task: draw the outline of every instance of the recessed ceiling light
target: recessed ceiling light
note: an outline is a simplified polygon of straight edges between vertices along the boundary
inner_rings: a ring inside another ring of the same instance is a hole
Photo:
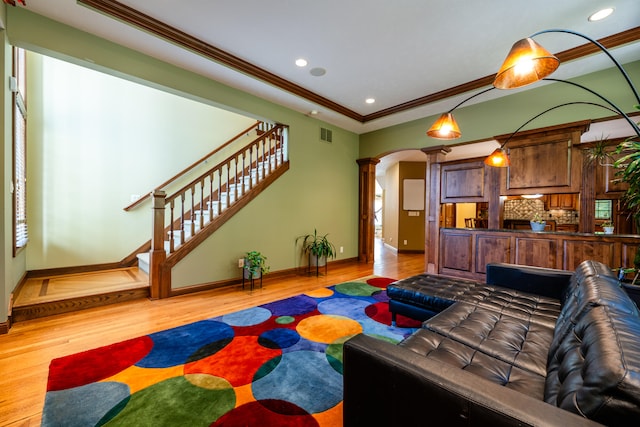
[[[368,104],[372,104],[375,103],[375,99],[373,98],[368,98],[364,101]]]
[[[304,58],[298,58],[300,59],[296,59],[295,64],[299,67],[303,67],[307,66],[308,63],[307,60],[303,59]]]
[[[606,8],[596,12],[589,16],[588,21],[592,22],[599,21],[606,18],[612,14],[614,10],[614,8]]]

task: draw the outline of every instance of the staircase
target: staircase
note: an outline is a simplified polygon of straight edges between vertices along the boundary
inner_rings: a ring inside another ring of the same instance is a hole
[[[268,124],[260,122],[256,128],[258,135],[255,139],[240,148],[231,155],[168,196],[163,189],[157,188],[152,194],[153,202],[153,236],[149,250],[137,254],[138,267],[150,275],[151,298],[162,298],[171,296],[170,269],[196,247],[289,168],[287,141],[288,126],[278,124]]]
[[[163,298],[171,295],[171,268],[286,171],[289,167],[287,144],[288,126],[257,122],[155,189],[147,195],[125,207],[125,212],[135,208],[153,195],[153,239],[143,244],[138,250],[119,262],[100,269],[86,268],[67,274],[57,274],[30,277],[20,288],[10,311],[11,321],[15,322],[142,298]],[[185,178],[190,173],[194,176],[205,161],[216,164],[194,179]],[[181,182],[189,182],[167,197],[164,189],[180,186]],[[85,285],[93,280],[101,285],[89,288]],[[28,298],[21,295],[22,291],[36,297]],[[146,275],[137,273],[138,268],[148,274],[149,284]],[[228,152],[234,153],[219,161]],[[51,290],[51,296],[42,290]],[[64,293],[64,297],[56,298],[60,293]],[[257,135],[251,139],[247,135]],[[137,259],[137,269],[133,268]]]

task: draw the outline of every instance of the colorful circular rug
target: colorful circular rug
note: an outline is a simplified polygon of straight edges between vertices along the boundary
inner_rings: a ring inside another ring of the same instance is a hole
[[[289,298],[58,359],[51,362],[42,426],[179,426],[338,426],[342,424],[342,344],[352,336],[362,333],[393,342],[398,342],[413,332],[421,323],[405,318],[398,318],[398,327],[392,327],[385,288],[393,279],[372,278],[362,281],[348,282]]]

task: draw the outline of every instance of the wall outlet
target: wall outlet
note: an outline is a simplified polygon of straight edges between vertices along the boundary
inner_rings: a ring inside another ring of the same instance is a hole
[[[343,253],[344,252],[344,248],[345,247],[341,246],[339,248],[339,253]]]
[[[403,242],[404,245],[407,245],[408,243],[409,242],[405,239]]]
[[[240,258],[239,260],[238,258],[238,266],[239,268],[243,268],[244,266],[244,258]]]

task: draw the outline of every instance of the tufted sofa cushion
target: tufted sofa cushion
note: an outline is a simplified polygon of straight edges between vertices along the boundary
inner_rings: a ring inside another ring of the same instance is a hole
[[[640,417],[640,330],[640,319],[637,314],[621,312],[614,306],[602,305],[593,307],[583,314],[572,329],[550,354],[544,398],[546,402],[605,424],[613,423],[618,426],[636,426]]]
[[[496,312],[510,315],[525,320],[529,322],[538,323],[547,327],[553,329],[562,308],[559,300],[545,296],[533,294],[512,289],[495,286],[483,285],[485,286],[478,286],[465,295],[461,296],[460,301],[470,303]]]
[[[484,353],[450,338],[425,329],[420,329],[403,341],[399,345],[432,360],[450,365],[483,378],[494,383],[530,396],[542,400],[544,391],[545,377],[523,369],[519,368],[505,362],[498,361],[494,358]]]
[[[424,323],[423,327],[437,333],[452,339],[501,361],[544,377],[546,376],[546,364],[549,347],[553,338],[554,327],[546,326],[532,320],[513,316],[476,305],[462,302],[456,304]]]

